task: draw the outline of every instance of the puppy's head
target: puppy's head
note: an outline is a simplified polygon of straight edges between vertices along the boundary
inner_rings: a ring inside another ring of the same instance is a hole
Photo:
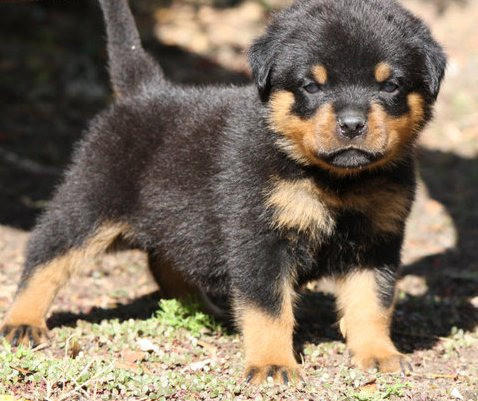
[[[437,96],[446,64],[445,55],[422,22],[392,0],[302,0],[280,13],[269,27],[266,33],[253,44],[249,53],[250,63],[262,101],[267,103],[270,126],[278,134],[277,143],[289,156],[306,165],[317,165],[338,173],[351,173],[398,161],[408,152],[415,141],[417,134],[431,116],[431,108]]]

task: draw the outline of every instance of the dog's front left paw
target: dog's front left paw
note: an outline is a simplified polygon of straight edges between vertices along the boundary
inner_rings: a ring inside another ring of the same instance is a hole
[[[20,346],[18,345],[26,346],[35,347],[48,341],[46,328],[33,326],[26,324],[11,324],[5,323],[0,329],[0,335],[4,337],[12,346]]]
[[[246,368],[245,373],[246,381],[249,383],[258,384],[266,382],[270,377],[274,383],[283,384],[288,384],[291,382],[296,382],[303,379],[302,378],[301,370],[297,364],[292,366],[276,365],[270,364],[272,365],[257,366],[251,365]]]

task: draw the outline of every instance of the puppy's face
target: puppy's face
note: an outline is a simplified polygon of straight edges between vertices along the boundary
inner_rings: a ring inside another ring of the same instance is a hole
[[[436,98],[445,67],[445,57],[441,49],[421,22],[391,0],[313,0],[298,3],[280,14],[262,37],[251,47],[250,58],[252,68],[262,100],[268,104],[270,126],[277,134],[277,144],[291,157],[303,164],[320,166],[339,173],[350,173],[399,161],[411,148],[419,131],[430,118],[432,105]]]

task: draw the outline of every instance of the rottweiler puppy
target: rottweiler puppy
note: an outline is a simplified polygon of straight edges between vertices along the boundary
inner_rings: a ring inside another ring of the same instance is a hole
[[[38,344],[46,333],[45,317],[57,291],[87,258],[107,250],[119,239],[145,250],[171,287],[194,286],[212,298],[230,298],[233,312],[244,339],[247,380],[258,383],[270,376],[277,382],[287,382],[300,374],[293,350],[294,304],[298,288],[308,281],[327,276],[335,280],[341,331],[357,365],[364,369],[376,366],[383,372],[399,371],[404,360],[389,337],[405,222],[415,197],[415,147],[418,134],[430,118],[447,62],[443,51],[422,22],[392,0],[301,0],[276,15],[265,34],[252,45],[248,55],[256,85],[242,86],[181,87],[166,80],[157,64],[144,51],[126,0],[100,0],[106,21],[110,73],[117,100],[94,119],[75,150],[72,163],[43,216],[39,220],[27,246],[25,266],[15,299],[3,322],[2,333],[12,344]]]

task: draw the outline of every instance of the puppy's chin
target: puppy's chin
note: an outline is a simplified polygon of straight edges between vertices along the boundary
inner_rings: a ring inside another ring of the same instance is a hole
[[[347,148],[331,152],[323,153],[318,154],[319,158],[323,160],[332,166],[337,168],[358,169],[366,167],[374,163],[382,157],[381,153],[367,151],[362,149],[354,148]]]

